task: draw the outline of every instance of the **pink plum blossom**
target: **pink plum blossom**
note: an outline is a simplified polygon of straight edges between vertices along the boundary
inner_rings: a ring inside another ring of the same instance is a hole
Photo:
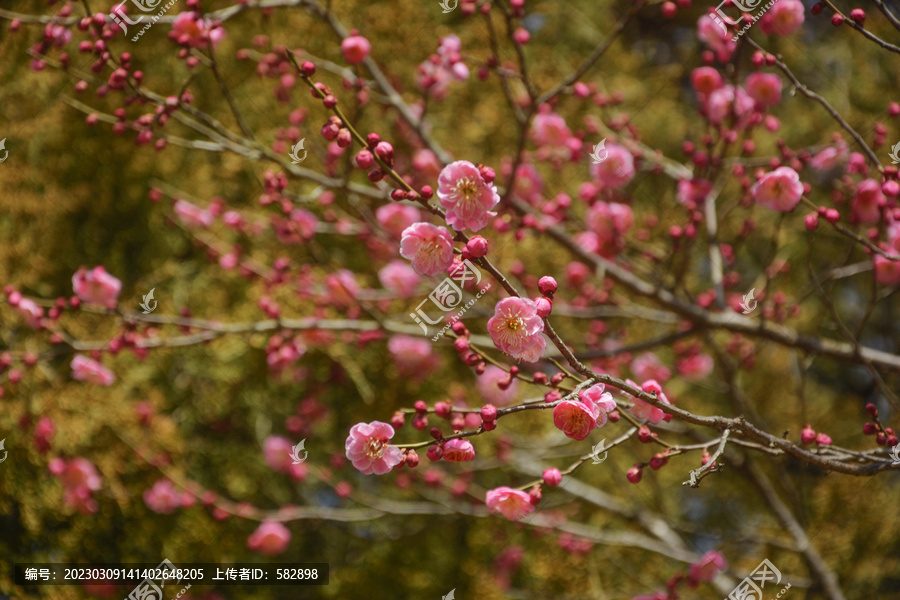
[[[701,380],[705,378],[712,372],[714,365],[714,361],[712,357],[704,353],[691,356],[685,357],[678,361],[676,367],[680,375],[689,380]]]
[[[633,226],[634,219],[632,209],[628,205],[611,202],[597,201],[589,208],[586,214],[586,222],[589,229],[596,234],[597,253],[607,258],[615,257],[625,246],[625,236]]]
[[[723,571],[727,568],[727,561],[723,555],[716,551],[710,551],[703,555],[697,563],[691,565],[690,574],[691,579],[701,582],[708,582],[713,580],[718,572]]]
[[[715,90],[723,87],[723,80],[719,71],[712,67],[705,66],[694,69],[691,74],[691,82],[696,92],[701,96],[707,96]]]
[[[539,146],[565,147],[569,139],[572,135],[563,117],[548,110],[543,110],[534,117],[532,127],[530,134],[532,141]]]
[[[714,91],[710,94],[706,103],[707,115],[712,123],[720,125],[727,117],[733,113],[740,123],[754,110],[755,102],[743,88],[727,85]]]
[[[169,34],[170,38],[181,45],[199,48],[207,48],[211,42],[214,49],[225,36],[225,31],[222,27],[213,25],[197,12],[181,12],[174,20],[172,29]]]
[[[379,280],[384,288],[402,298],[409,298],[415,295],[416,290],[421,280],[421,278],[410,265],[403,261],[396,259],[389,262],[386,266],[379,270],[378,275]]]
[[[420,220],[421,216],[420,212],[416,207],[397,203],[391,203],[380,206],[375,212],[376,219],[387,232],[393,236],[400,237],[405,229]]]
[[[403,454],[400,448],[388,445],[388,441],[394,436],[394,428],[389,424],[377,421],[369,423],[359,423],[353,426],[345,443],[346,455],[356,469],[365,474],[386,474],[402,461]]]
[[[858,184],[853,203],[853,209],[854,213],[860,222],[868,224],[873,224],[879,221],[881,214],[880,209],[885,200],[881,189],[881,185],[875,179],[866,179]]]
[[[351,64],[358,64],[362,63],[371,51],[371,44],[366,38],[358,35],[354,35],[344,39],[341,44],[342,53],[346,61]]]
[[[453,263],[453,239],[448,229],[423,222],[419,222],[408,227],[402,232],[400,256],[409,259],[414,270],[421,275],[432,276],[442,273]]]
[[[389,351],[401,375],[418,380],[429,376],[438,366],[438,357],[434,354],[432,344],[423,338],[399,334],[391,337],[387,345]]]
[[[766,12],[760,20],[760,30],[766,35],[770,35],[774,34],[784,36],[791,35],[799,29],[805,20],[805,9],[800,0],[779,0]]]
[[[655,354],[651,352],[646,352],[637,356],[632,362],[630,366],[631,370],[638,379],[643,380],[652,379],[666,382],[671,376],[671,370],[663,364]]]
[[[531,513],[534,509],[528,494],[522,491],[513,489],[505,486],[501,486],[487,492],[486,497],[486,504],[492,511],[501,513],[505,517],[511,521],[520,519]]]
[[[72,371],[72,377],[77,380],[90,382],[105,386],[110,386],[114,382],[116,378],[113,372],[98,362],[83,355],[77,353],[73,358],[70,364]]]
[[[691,209],[704,206],[705,201],[712,189],[712,183],[706,180],[700,178],[689,180],[685,179],[678,182],[677,187],[677,199],[679,203]]]
[[[849,155],[849,148],[846,141],[841,140],[832,146],[828,146],[815,155],[810,161],[810,166],[821,172],[826,172],[846,162]]]
[[[498,383],[508,379],[508,374],[504,369],[490,364],[481,375],[476,378],[476,386],[484,402],[492,404],[496,406],[505,406],[511,403],[517,397],[519,385],[518,379],[513,378],[506,390],[499,388]]]
[[[758,204],[780,212],[789,212],[799,203],[803,192],[803,185],[800,181],[798,173],[789,167],[780,167],[765,175],[751,188],[751,193]]]
[[[91,461],[81,457],[77,457],[68,461],[58,458],[51,459],[48,467],[51,473],[58,478],[64,487],[64,502],[82,514],[93,514],[99,509],[97,503],[91,495],[102,487],[102,478]]]
[[[900,261],[891,260],[879,254],[874,257],[874,264],[876,281],[879,285],[888,286],[893,286],[900,285]]]
[[[637,397],[634,397],[634,405],[631,412],[638,418],[647,421],[653,424],[657,424],[662,421],[666,413],[662,410]],[[650,393],[655,392],[659,400],[664,404],[672,404],[663,392],[661,386],[654,380],[645,381],[641,386],[637,386],[633,381],[627,380],[629,384],[640,388],[645,392]]]
[[[597,418],[600,412],[599,408],[595,405],[573,400],[564,400],[555,407],[553,413],[554,425],[568,437],[577,440],[584,440],[597,425]]]
[[[247,538],[247,547],[253,551],[266,556],[274,556],[283,553],[287,548],[291,540],[291,533],[282,523],[268,521],[263,523]]]
[[[443,459],[449,462],[461,462],[470,461],[475,458],[475,450],[473,445],[468,440],[458,439],[453,439],[443,443]]]
[[[174,204],[173,209],[179,219],[185,226],[193,228],[208,228],[215,222],[215,216],[214,211],[209,208],[202,209],[198,206],[184,200],[179,199]]]
[[[271,469],[281,472],[287,472],[293,463],[292,454],[294,445],[288,438],[277,435],[270,435],[265,440],[263,444],[263,453],[265,462]]]
[[[41,319],[44,315],[44,309],[31,299],[22,297],[15,307],[19,314],[23,316],[30,327],[37,329],[40,325]]]
[[[627,185],[635,177],[634,157],[625,147],[615,143],[607,143],[605,147],[608,153],[606,159],[598,164],[592,162],[589,168],[593,178],[600,186],[618,189]]]
[[[745,82],[745,87],[748,95],[755,101],[757,108],[765,109],[776,105],[781,101],[782,83],[781,78],[774,74],[757,72],[748,76]]]
[[[155,482],[153,486],[144,492],[143,497],[145,504],[152,510],[160,514],[171,514],[177,510],[182,504],[182,499],[180,494],[173,483],[167,479],[160,479]]]
[[[544,180],[536,168],[531,163],[522,163],[516,170],[516,175],[512,192],[512,196],[518,199],[526,202],[536,207],[543,202],[543,198]],[[511,165],[506,167],[505,172],[511,172],[512,168]]]
[[[729,61],[737,46],[736,42],[732,40],[733,34],[728,31],[723,31],[717,22],[712,18],[710,14],[704,14],[698,21],[697,37],[714,51],[719,62],[724,63]]]
[[[496,186],[484,180],[478,168],[469,161],[455,161],[444,168],[439,176],[437,194],[441,204],[446,210],[447,223],[454,229],[458,231],[466,229],[477,231],[485,227],[491,217],[497,216],[491,210],[500,200]]]
[[[97,266],[89,271],[84,267],[79,268],[72,278],[73,287],[76,295],[85,303],[101,305],[111,308],[115,307],[122,285],[120,280],[106,272],[103,266]]]
[[[536,362],[543,354],[546,343],[543,337],[544,322],[537,314],[536,304],[531,300],[526,298],[510,297],[499,301],[495,307],[495,314],[488,321],[488,330],[496,347],[514,358],[522,359],[529,362]]]
[[[354,273],[348,269],[340,269],[334,273],[326,275],[324,279],[324,284],[330,296],[332,301],[341,306],[351,306],[362,289],[356,281]]]
[[[592,415],[595,407],[599,412],[594,415],[597,422],[597,427],[601,427],[607,423],[607,414],[617,409],[617,406],[610,392],[606,391],[604,384],[595,384],[587,389],[579,391],[579,399],[586,405],[592,408]]]
[[[461,53],[461,42],[458,36],[452,34],[441,38],[437,54],[432,54],[428,60],[422,62],[417,69],[417,80],[419,89],[437,100],[443,100],[446,96],[453,81],[465,81],[469,76],[469,69],[462,60]]]

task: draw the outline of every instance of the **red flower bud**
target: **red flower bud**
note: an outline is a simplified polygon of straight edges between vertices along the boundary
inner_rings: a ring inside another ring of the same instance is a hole
[[[815,430],[808,423],[803,429],[801,433],[801,442],[804,444],[811,444],[816,438],[816,434]]]

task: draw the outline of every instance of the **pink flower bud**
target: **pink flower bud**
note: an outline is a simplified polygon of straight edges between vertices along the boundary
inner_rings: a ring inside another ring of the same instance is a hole
[[[476,235],[471,238],[467,244],[466,247],[472,258],[479,258],[485,256],[488,250],[488,243],[486,239],[481,236]]]
[[[879,413],[876,406],[872,403],[867,403],[865,407],[866,412],[873,418],[877,418]]]
[[[495,405],[489,404],[485,404],[481,409],[480,413],[481,417],[484,422],[492,422],[496,420],[497,416],[497,409]]]
[[[411,449],[407,452],[406,460],[406,464],[411,468],[415,468],[419,463],[419,458],[415,450]]]
[[[549,276],[542,276],[538,282],[538,288],[542,295],[550,297],[557,291],[558,287],[557,281],[553,277]]]
[[[816,436],[815,440],[818,445],[831,445],[832,440],[828,434],[820,433]]]
[[[803,429],[801,433],[801,440],[803,444],[811,444],[816,438],[816,434],[815,430],[808,423]]]
[[[642,467],[640,463],[636,463],[634,466],[627,471],[626,476],[629,482],[636,484],[640,482],[642,478]]]
[[[534,300],[537,310],[537,315],[542,318],[548,317],[551,313],[552,309],[552,302],[549,298],[541,297]]]
[[[866,422],[863,426],[863,433],[866,435],[873,435],[877,433],[877,427],[874,423]]]
[[[860,8],[856,8],[851,11],[850,16],[854,21],[861,24],[865,21],[866,14],[864,10]]]
[[[427,404],[422,400],[417,400],[414,404],[415,411],[420,414],[425,414],[428,409]]]
[[[356,161],[358,166],[363,169],[368,169],[372,167],[374,163],[374,157],[369,150],[364,148],[357,153],[356,157]]]
[[[817,229],[818,225],[819,215],[816,213],[810,213],[804,218],[805,228],[809,231],[813,231]]]
[[[443,455],[443,451],[440,446],[435,444],[428,447],[427,452],[427,456],[431,462],[435,462],[439,461]]]
[[[552,487],[557,486],[561,483],[562,476],[558,468],[548,468],[543,473],[543,480],[545,484]]]
[[[362,63],[371,51],[371,45],[369,41],[362,36],[354,35],[343,40],[341,44],[341,50],[346,61],[351,64],[357,64]]]
[[[535,506],[539,504],[542,498],[542,493],[540,487],[536,484],[529,492],[529,501],[531,505]]]
[[[391,419],[391,425],[396,429],[400,429],[405,423],[405,414],[401,411],[396,411]]]
[[[393,148],[391,144],[383,141],[379,142],[375,145],[374,151],[376,155],[389,165],[392,164],[393,158]]]

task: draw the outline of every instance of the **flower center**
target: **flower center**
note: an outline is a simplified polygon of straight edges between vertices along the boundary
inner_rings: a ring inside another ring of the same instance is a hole
[[[464,202],[468,202],[471,198],[477,194],[477,186],[473,179],[469,178],[465,178],[457,182],[456,191],[463,196]]]
[[[383,440],[371,439],[366,443],[365,452],[368,457],[373,459],[380,458],[383,454],[385,442]]]
[[[508,317],[506,325],[508,330],[513,332],[517,331],[525,325],[520,317]]]

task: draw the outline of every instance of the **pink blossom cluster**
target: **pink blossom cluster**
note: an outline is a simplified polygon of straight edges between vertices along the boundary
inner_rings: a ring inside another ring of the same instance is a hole
[[[608,420],[608,413],[615,410],[617,406],[610,393],[605,390],[605,384],[597,384],[578,392],[578,400],[564,400],[555,407],[553,413],[554,425],[568,437],[577,440],[584,440],[593,429],[604,426]]]
[[[103,266],[97,266],[89,270],[82,266],[73,276],[72,280],[74,291],[80,300],[88,304],[100,305],[110,308],[115,308],[122,286],[121,281],[107,272]]]
[[[417,82],[420,90],[430,97],[440,101],[446,98],[452,81],[465,81],[469,76],[469,69],[462,60],[461,53],[461,42],[458,36],[451,34],[440,39],[440,44],[436,54],[432,54],[429,58],[418,66],[417,73]]]
[[[294,444],[286,437],[275,435],[271,435],[265,439],[263,446],[264,459],[266,463],[272,470],[284,473],[290,476],[294,481],[302,481],[308,476],[309,468],[305,462],[295,463],[292,457]]]
[[[149,488],[144,492],[143,497],[145,504],[153,511],[160,514],[171,514],[180,508],[186,508],[192,506],[195,501],[195,496],[190,492],[186,490],[179,490],[171,480],[163,478],[158,480]]]
[[[543,320],[537,313],[537,307],[534,301],[526,298],[511,297],[503,299],[496,304],[494,314],[488,321],[487,325],[490,336],[496,347],[514,358],[524,360],[528,362],[536,362],[543,354],[546,346],[546,342],[543,336],[544,326]]]
[[[172,41],[185,48],[207,48],[211,45],[214,48],[223,40],[226,34],[224,29],[219,22],[212,21],[197,12],[182,12],[176,16],[168,36]]]
[[[64,499],[67,505],[83,514],[91,514],[97,512],[98,505],[92,494],[102,488],[102,478],[93,463],[84,457],[76,457],[71,459],[53,458],[48,462],[48,468],[51,474],[58,478],[64,487]]]

